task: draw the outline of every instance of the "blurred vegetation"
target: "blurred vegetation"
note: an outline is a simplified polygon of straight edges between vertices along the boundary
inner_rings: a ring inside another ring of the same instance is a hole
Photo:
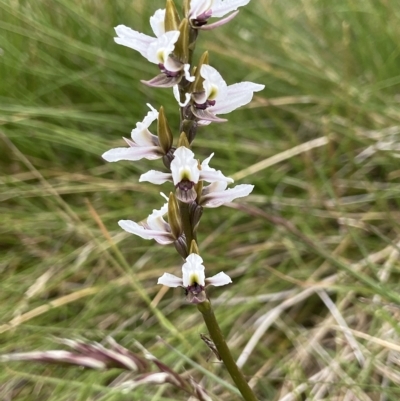
[[[200,228],[200,245],[209,275],[223,270],[232,276],[235,284],[210,291],[222,329],[261,400],[399,400],[399,296],[400,92],[400,3],[396,0],[252,0],[229,25],[200,34],[196,55],[210,49],[210,60],[229,84],[247,80],[267,85],[249,106],[228,115],[229,123],[211,125],[200,130],[194,148],[201,159],[215,151],[213,166],[243,183],[253,183],[257,189],[236,208],[206,209]],[[136,339],[168,365],[201,381],[215,400],[228,400],[238,396],[214,380],[212,373],[231,383],[221,363],[214,363],[198,335],[206,330],[196,309],[185,303],[182,289],[164,291],[155,282],[164,271],[179,274],[181,262],[174,249],[126,234],[116,225],[119,219],[141,220],[162,203],[157,187],[138,183],[139,174],[162,165],[150,161],[106,163],[100,158],[103,152],[118,145],[147,111],[146,103],[165,107],[172,126],[178,127],[176,103],[170,90],[147,89],[139,80],[152,78],[158,71],[134,51],[113,43],[113,27],[121,23],[150,35],[149,17],[163,1],[45,0],[0,0],[0,274],[0,353],[58,348],[51,337],[82,338],[101,341],[110,334],[129,349]],[[6,363],[0,369],[0,398],[7,400],[152,400],[187,399],[168,385],[137,389],[125,395],[109,386],[122,371],[100,372],[27,363]],[[157,340],[157,335],[211,373],[208,377]],[[149,301],[161,312],[157,317],[149,308]]]

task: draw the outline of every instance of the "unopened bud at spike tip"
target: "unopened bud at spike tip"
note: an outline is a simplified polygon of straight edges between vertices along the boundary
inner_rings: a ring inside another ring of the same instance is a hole
[[[186,18],[187,17],[189,16],[190,6],[191,0],[184,0],[183,3],[183,14]]]
[[[180,19],[174,2],[173,0],[167,0],[166,3],[166,9],[164,23],[165,32],[179,30]]]

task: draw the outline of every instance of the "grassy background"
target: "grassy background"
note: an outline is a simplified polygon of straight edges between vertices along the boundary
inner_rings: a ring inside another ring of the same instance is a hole
[[[215,151],[213,166],[245,183],[255,183],[256,188],[238,210],[226,207],[205,211],[200,230],[200,245],[209,275],[223,270],[233,277],[234,285],[210,291],[221,325],[234,353],[261,400],[398,400],[400,396],[399,345],[399,296],[400,91],[400,3],[396,0],[253,0],[228,26],[201,34],[196,55],[210,49],[211,61],[229,83],[248,80],[267,85],[249,106],[228,115],[229,123],[213,124],[199,132],[194,149],[201,159]],[[0,353],[58,348],[51,336],[101,341],[109,334],[132,350],[135,338],[171,367],[202,382],[216,400],[238,399],[233,391],[201,372],[157,340],[157,335],[191,359],[231,383],[221,364],[213,360],[198,335],[206,330],[196,309],[186,304],[181,289],[165,291],[155,284],[164,271],[179,273],[181,262],[173,249],[123,233],[116,224],[119,219],[141,220],[161,204],[158,187],[138,183],[139,174],[161,165],[157,161],[106,163],[99,156],[109,148],[122,145],[121,140],[147,112],[146,103],[165,107],[172,126],[177,127],[176,105],[170,90],[147,89],[138,80],[151,78],[158,72],[135,52],[113,43],[113,27],[121,23],[150,35],[148,17],[164,3],[160,1],[51,0],[0,0],[0,217]],[[141,387],[126,396],[109,386],[122,371],[99,372],[37,364],[7,363],[0,367],[0,399],[11,400],[164,400],[188,398],[169,386]],[[150,312],[145,293],[165,318],[158,319]]]

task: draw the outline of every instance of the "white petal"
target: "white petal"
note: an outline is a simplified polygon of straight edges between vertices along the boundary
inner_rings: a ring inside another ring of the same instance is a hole
[[[119,148],[115,148],[105,152],[102,156],[106,161],[111,162],[122,161],[120,160],[135,161],[140,160],[144,158],[149,160],[153,160],[158,159],[162,157],[159,147],[151,146],[153,147],[137,147]]]
[[[169,244],[174,242],[174,237],[173,239],[172,234],[164,231],[160,231],[152,230],[146,228],[130,220],[120,220],[118,223],[121,228],[126,231],[147,240],[154,239],[159,243],[164,245],[165,244]]]
[[[215,4],[212,8],[212,17],[221,17],[232,11],[237,10],[238,7],[246,5],[251,1],[249,0],[215,0]]]
[[[232,178],[224,176],[222,172],[220,170],[216,171],[200,171],[200,179],[211,183],[213,182],[220,181],[225,181],[231,183],[235,181]]]
[[[195,78],[195,76],[191,76],[190,73],[190,64],[185,64],[183,70],[184,68],[184,75],[187,81],[192,82],[194,82]]]
[[[209,163],[211,159],[214,155],[214,153],[213,153],[201,163],[200,178],[202,180],[209,182],[223,181],[230,182],[234,182],[234,180],[228,177],[225,177],[222,173],[222,172],[218,170],[218,171],[213,168],[209,167]]]
[[[174,185],[176,185],[183,180],[187,180],[196,183],[199,181],[199,172],[197,160],[194,159],[194,153],[189,149],[185,147],[181,146],[175,150],[174,154],[174,158],[170,166]]]
[[[157,284],[161,284],[170,287],[174,287],[182,286],[183,284],[182,278],[180,278],[174,275],[168,273],[164,273],[158,280]]]
[[[158,137],[150,133],[148,129],[151,124],[158,118],[158,111],[153,108],[150,104],[147,104],[150,109],[151,109],[144,118],[142,122],[136,123],[136,128],[131,131],[131,137],[135,143],[141,146],[151,146],[158,145],[159,141],[158,142]]]
[[[156,37],[160,37],[161,35],[165,33],[164,21],[165,17],[165,9],[158,9],[150,19],[150,24],[154,33]]]
[[[193,253],[186,258],[186,262],[182,265],[183,283],[183,287],[187,287],[196,283],[203,286],[205,285],[205,276],[204,272],[205,268],[203,264],[203,259],[198,255]]]
[[[117,32],[118,37],[114,38],[114,41],[119,44],[129,47],[139,52],[142,56],[147,58],[147,54],[149,46],[155,39],[155,38],[149,36],[135,31],[130,28],[123,25],[120,25],[115,28],[116,34]]]
[[[157,64],[161,63],[164,64],[166,63],[169,55],[173,52],[175,44],[179,37],[180,31],[169,31],[157,38],[148,45],[147,54],[145,57],[151,62]]]
[[[263,90],[265,86],[249,82],[243,82],[228,86],[226,91],[225,98],[216,99],[216,103],[215,106],[211,106],[207,109],[215,114],[225,114],[230,112],[241,106],[248,104],[252,99],[254,91],[255,92]]]
[[[214,0],[191,0],[190,4],[190,8],[189,15],[191,19],[195,19],[200,15],[209,10],[212,6],[214,2]]]
[[[166,195],[162,192],[160,192],[160,194],[168,203],[169,201],[169,199],[167,195]]]
[[[206,93],[206,98],[209,100],[214,100],[218,101],[218,98],[225,99],[227,89],[227,85],[225,81],[217,70],[209,65],[203,64],[201,67],[200,74],[204,79],[203,86]]]
[[[203,200],[205,196],[209,194],[220,193],[224,191],[227,188],[228,184],[226,181],[216,181],[207,186],[203,187],[202,192],[202,198]]]
[[[173,88],[173,94],[177,102],[180,103],[180,98],[179,87],[178,85],[174,85]]]
[[[173,88],[173,92],[174,96],[178,103],[180,107],[185,107],[189,102],[191,98],[191,96],[189,93],[185,93],[185,102],[183,103],[180,102],[180,96],[179,89],[178,85],[174,85]]]
[[[141,175],[139,179],[139,182],[144,182],[144,181],[159,185],[172,180],[172,177],[170,173],[165,173],[153,170],[150,170],[150,171]]]
[[[165,203],[162,208],[158,210],[153,210],[152,214],[149,215],[147,219],[147,223],[148,227],[152,230],[170,232],[169,224],[163,219],[163,217],[168,211],[168,203]]]
[[[215,171],[215,169],[214,169],[209,166],[209,164],[211,160],[214,155],[214,153],[212,153],[208,158],[204,159],[202,163],[201,164],[201,169],[204,170],[210,170]]]
[[[218,273],[218,274],[206,279],[206,283],[210,285],[217,286],[221,286],[226,285],[233,282],[232,281],[231,278],[223,272]]]
[[[233,188],[222,191],[214,191],[216,192],[209,191],[209,193],[201,197],[201,204],[203,207],[214,208],[233,201],[235,199],[242,197],[248,196],[252,191],[254,187],[253,185],[243,184],[236,186]],[[209,186],[214,185],[213,183]]]

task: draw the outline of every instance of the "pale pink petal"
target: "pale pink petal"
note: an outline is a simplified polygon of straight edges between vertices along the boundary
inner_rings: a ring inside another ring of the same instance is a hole
[[[173,77],[170,77],[165,74],[166,73],[162,73],[147,81],[145,80],[141,80],[142,83],[150,87],[157,87],[168,88],[172,87],[180,82],[182,77],[179,74]]]
[[[207,186],[203,187],[202,192],[202,198],[209,194],[211,194],[215,192],[222,192],[227,188],[228,184],[226,181],[216,181]]]
[[[135,31],[130,28],[123,25],[120,25],[115,28],[115,30],[118,36],[113,39],[118,44],[126,46],[135,50],[139,52],[143,57],[147,58],[147,54],[149,45],[156,39],[152,37]]]
[[[192,107],[192,111],[195,116],[201,120],[202,125],[207,125],[203,123],[206,121],[221,123],[227,121],[227,119],[220,118],[207,109],[203,110],[195,107]]]
[[[165,17],[165,9],[157,9],[154,14],[150,19],[150,24],[154,33],[156,37],[160,37],[161,35],[165,33],[164,21]]]
[[[207,30],[212,30],[224,25],[232,20],[239,12],[240,11],[236,11],[234,12],[228,16],[222,19],[210,24],[206,23],[208,24],[203,25],[196,29]]]
[[[150,171],[141,175],[139,179],[139,182],[144,182],[144,181],[159,185],[172,180],[172,176],[171,173],[165,173],[153,170],[150,170]]]
[[[212,7],[212,17],[216,17],[218,18],[223,16],[232,11],[238,10],[237,9],[237,8],[248,4],[251,0],[215,0],[215,2],[213,6]]]
[[[150,160],[160,159],[163,155],[159,147],[152,146],[150,147],[139,147],[119,148],[115,148],[110,150],[106,152],[102,155],[103,159],[109,162],[114,162],[122,160],[135,161],[140,160],[144,158]]]
[[[147,219],[147,224],[149,229],[153,230],[158,231],[170,232],[170,228],[169,224],[165,221],[163,217],[168,211],[168,203],[165,203],[161,209],[157,210],[153,210],[152,214],[149,215]]]
[[[211,169],[209,170],[205,170],[207,171],[200,170],[200,179],[211,183],[213,182],[220,181],[233,182],[235,181],[231,178],[224,176],[222,172],[220,170],[216,171],[215,169]]]
[[[231,278],[223,272],[221,272],[211,277],[206,279],[206,283],[209,285],[217,286],[221,286],[226,285],[233,282],[232,281]]]
[[[174,241],[172,234],[164,231],[159,231],[147,229],[144,227],[130,220],[120,220],[118,223],[121,228],[126,231],[141,237],[141,238],[149,240],[152,239],[156,240],[159,243],[163,245],[173,243]]]
[[[225,97],[217,97],[215,106],[211,106],[207,109],[215,114],[225,114],[230,112],[241,106],[248,104],[252,99],[254,91],[255,92],[263,90],[265,86],[249,82],[243,82],[228,86],[226,92]]]
[[[203,207],[214,208],[233,201],[238,198],[247,196],[253,191],[254,185],[242,184],[229,189],[221,191],[214,191],[216,192],[209,191],[209,193],[201,197],[201,204]]]
[[[161,284],[166,286],[175,288],[176,287],[181,286],[183,285],[183,281],[182,278],[180,278],[174,275],[168,273],[164,273],[158,280],[157,284]]]

